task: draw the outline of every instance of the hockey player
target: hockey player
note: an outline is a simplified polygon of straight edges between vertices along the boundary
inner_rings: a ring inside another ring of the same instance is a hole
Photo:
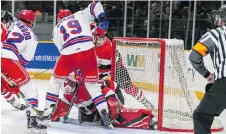
[[[101,86],[98,82],[98,69],[96,56],[94,48],[94,45],[92,41],[92,35],[89,24],[95,19],[98,23],[98,29],[106,30],[106,26],[107,22],[104,18],[104,13],[102,5],[100,2],[91,2],[86,9],[77,12],[67,17],[62,19],[55,27],[53,31],[53,40],[56,45],[60,51],[61,55],[56,63],[55,68],[53,72],[53,75],[50,80],[50,88],[51,90],[47,93],[46,97],[47,101],[47,107],[51,105],[51,104],[55,104],[59,94],[60,86],[69,75],[72,72],[77,69],[80,69],[83,77],[85,85],[87,89],[93,100],[99,100],[94,103],[102,118],[104,122],[105,126],[112,127],[111,123],[108,116],[108,107],[105,98],[102,97]]]
[[[97,28],[95,31],[95,24],[91,24],[93,25],[90,27],[94,27],[93,31],[93,41],[96,47],[95,48],[96,53],[98,58],[98,64],[100,75],[99,73],[100,79],[101,79],[108,76],[109,78],[111,70],[112,49],[112,43],[108,37],[106,37],[106,34],[101,31],[100,32]],[[146,108],[150,109],[154,109],[154,107],[146,98],[143,92],[132,83],[129,73],[124,64],[121,57],[118,55],[120,55],[117,51],[117,58],[118,60],[116,64],[117,64],[117,66],[116,75],[121,73],[122,72],[126,75],[122,77],[116,79],[116,83],[118,83],[122,89],[124,89],[126,93],[132,96],[137,100],[143,104]]]
[[[11,14],[9,12],[1,10],[1,42],[4,42],[6,38],[7,31],[11,26],[13,22],[13,18]]]
[[[73,14],[72,13],[70,10],[66,9],[62,9],[58,12],[57,17],[57,21],[58,23],[64,18]]]
[[[14,21],[12,16],[9,12],[5,11],[2,10],[1,13],[1,31],[2,29],[1,38],[1,42],[3,43],[6,39],[7,30],[9,30],[13,24],[13,20]],[[7,101],[8,102],[15,108],[21,110],[23,110],[27,107],[23,104],[21,104],[17,96],[15,96],[10,92],[9,92],[3,84],[2,82],[1,84],[1,93]],[[1,45],[2,47],[2,44]]]
[[[137,109],[125,108],[122,104],[124,100],[119,100],[122,102],[121,104],[115,95],[114,92],[120,92],[119,86],[117,84],[110,80],[104,80],[106,81],[101,81],[99,82],[103,85],[101,87],[103,95],[102,97],[105,97],[107,101],[110,113],[110,117],[113,123],[113,125],[120,127],[132,128],[145,129],[154,129],[155,124],[157,123],[152,120],[152,110],[150,109]],[[57,119],[66,115],[72,102],[74,96],[74,94],[76,99],[75,99],[74,103],[79,110],[80,113],[79,116],[80,119],[78,123],[87,122],[95,122],[99,120],[98,118],[99,116],[93,101],[97,101],[96,99],[92,100],[91,97],[87,91],[85,86],[82,80],[76,73],[72,72],[64,83],[61,88],[64,93],[64,94],[61,99],[58,100],[56,110],[53,114],[52,117],[52,121],[56,121]],[[66,120],[66,122],[71,123],[75,121],[70,120]]]
[[[38,102],[37,94],[36,89],[32,83],[28,73],[25,68],[26,64],[28,64],[34,56],[36,49],[38,43],[36,35],[33,33],[32,29],[34,25],[36,20],[35,15],[32,10],[22,10],[19,14],[18,18],[19,19],[14,21],[12,28],[7,35],[6,39],[3,44],[1,56],[1,70],[10,80],[15,82],[18,86],[14,87],[10,87],[8,83],[3,79],[1,81],[5,88],[8,91],[16,94],[20,92],[21,93],[25,96],[26,100],[33,106],[28,108],[26,112],[28,121],[27,127],[31,131],[41,132],[45,132],[47,128],[45,125],[40,124],[39,118],[37,110]]]

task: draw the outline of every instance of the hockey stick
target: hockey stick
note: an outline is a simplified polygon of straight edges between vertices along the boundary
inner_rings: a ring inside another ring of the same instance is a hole
[[[109,38],[111,42],[113,41],[113,37],[112,37],[108,32],[104,34]]]
[[[75,90],[75,92],[69,107],[70,106],[69,109],[68,109],[67,114],[64,116],[64,121],[63,121],[64,123],[68,123],[69,120],[68,116],[70,112],[73,105],[77,97],[77,93],[78,93],[78,87],[81,85],[78,85]],[[81,123],[79,122],[80,125]],[[80,116],[80,115],[79,116]],[[80,118],[80,117],[79,117]],[[78,121],[79,121],[79,120]]]
[[[11,80],[9,80],[1,71],[1,76],[10,86],[11,87],[17,87],[18,85],[18,84]],[[31,107],[33,111],[35,111],[37,114],[38,112],[30,103],[25,97],[23,93],[21,92],[17,93],[23,98],[27,106]]]
[[[46,72],[52,68],[53,67],[49,68],[41,72],[34,75],[35,76],[29,76],[32,78],[38,77],[37,76],[42,74]]]
[[[9,87],[14,87],[18,86],[15,82],[10,80],[1,72],[1,77],[11,86]]]
[[[101,123],[95,122],[83,122],[81,123],[79,119],[68,118],[66,123],[74,125],[80,125],[84,123],[88,125],[88,124],[91,125],[98,125]]]

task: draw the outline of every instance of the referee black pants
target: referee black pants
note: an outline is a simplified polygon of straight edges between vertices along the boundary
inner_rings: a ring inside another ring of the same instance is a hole
[[[219,116],[223,111],[225,108],[226,110],[226,78],[221,78],[220,80],[216,80],[213,84],[208,91],[204,96],[200,103],[196,109],[193,114],[194,130],[195,134],[211,134],[211,126],[213,122],[215,116]]]

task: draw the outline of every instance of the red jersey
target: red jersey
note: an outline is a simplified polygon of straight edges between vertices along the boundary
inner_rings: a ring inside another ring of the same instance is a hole
[[[105,73],[103,74],[110,73],[111,69],[111,65],[112,49],[112,45],[111,41],[107,38],[106,39],[105,45],[104,43],[102,46],[99,46],[95,48],[97,57],[98,58],[98,62],[99,72],[100,74]]]

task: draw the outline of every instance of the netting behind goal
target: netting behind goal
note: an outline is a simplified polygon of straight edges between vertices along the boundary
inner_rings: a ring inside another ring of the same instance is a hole
[[[165,131],[176,131],[193,132],[193,125],[192,114],[199,102],[193,90],[189,88],[190,84],[188,77],[188,71],[186,66],[183,41],[174,39],[162,39],[140,38],[114,38],[113,43],[112,75],[112,79],[116,81],[120,85],[123,92],[125,99],[125,106],[129,108],[146,108],[133,97],[134,91],[128,91],[133,85],[141,89],[145,95],[148,100],[154,105],[157,110],[153,112],[158,121],[158,130]],[[223,129],[223,126],[220,120],[216,118],[213,124],[212,129],[214,131],[219,131]]]

